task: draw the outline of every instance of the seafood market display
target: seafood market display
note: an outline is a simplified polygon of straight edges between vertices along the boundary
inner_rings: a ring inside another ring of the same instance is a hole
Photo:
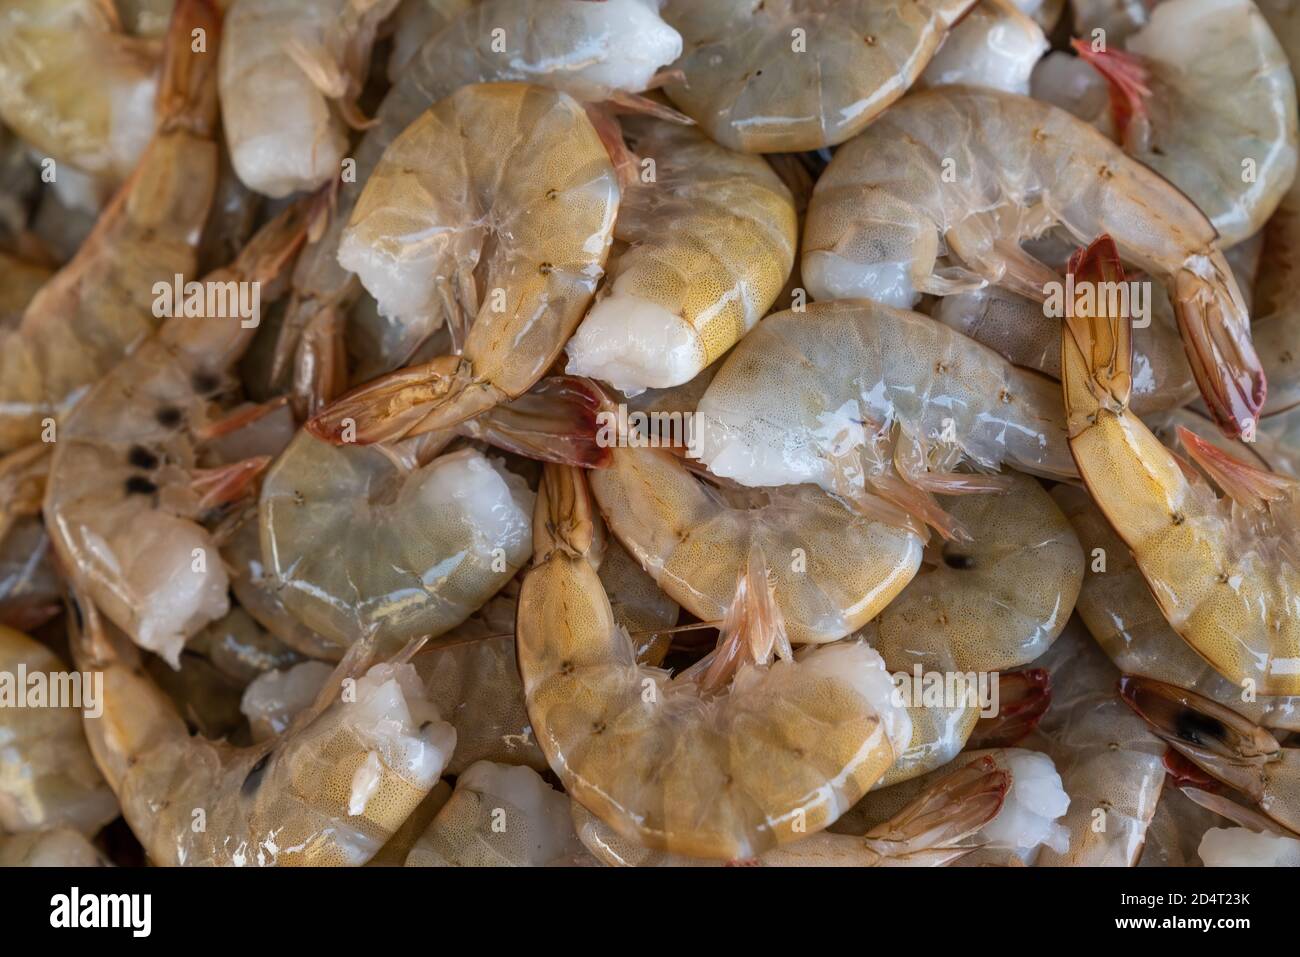
[[[1300,867],[1300,147],[1296,141],[1300,6],[1288,0],[294,0],[0,0],[0,866],[703,867]]]

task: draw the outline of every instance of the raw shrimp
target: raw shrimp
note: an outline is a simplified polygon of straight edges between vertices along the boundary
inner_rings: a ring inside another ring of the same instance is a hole
[[[1202,696],[1150,678],[1126,675],[1120,682],[1120,695],[1153,729],[1158,736],[1208,774],[1248,796],[1266,817],[1294,834],[1300,834],[1300,748],[1283,748],[1272,734],[1245,717]]]
[[[203,435],[224,430],[215,402],[229,387],[231,372],[255,332],[242,317],[176,314],[93,388],[63,423],[51,465],[44,503],[45,520],[63,567],[100,609],[135,641],[175,665],[185,640],[229,611],[228,575],[220,560],[214,538],[201,522],[221,516],[222,508],[246,495],[254,478],[268,463],[264,456],[214,468],[198,467]],[[230,267],[205,278],[209,287],[259,286],[276,279],[305,237],[306,210],[299,204],[268,224]]]
[[[952,28],[947,38],[921,74],[918,86],[961,84],[988,87],[1027,96],[1034,65],[1050,48],[1042,27],[1030,12],[1046,13],[1043,3],[1001,0],[977,4]]]
[[[1202,694],[1266,726],[1300,730],[1300,697],[1257,695],[1221,676],[1170,627],[1127,548],[1083,490],[1060,485],[1052,493],[1078,533],[1094,569],[1085,578],[1077,606],[1079,615],[1104,651],[1122,672],[1150,677]],[[1103,571],[1096,571],[1098,561],[1104,561]]]
[[[533,495],[523,480],[471,447],[420,464],[411,448],[333,446],[302,431],[267,474],[260,499],[260,526],[266,582],[290,613],[341,651],[362,637],[374,636],[390,652],[414,637],[442,634],[466,619],[514,576],[528,559]]]
[[[690,0],[668,0],[663,15],[682,35],[686,51],[676,66],[683,79],[667,84],[666,91],[678,106],[697,121],[718,144],[746,152],[791,152],[816,149],[844,142],[866,126],[905,92],[940,46],[953,24],[974,6],[974,0],[922,0],[906,3],[865,0],[775,0],[756,4],[751,0],[721,0],[705,4]]]
[[[875,789],[827,829],[837,835],[861,835],[889,818],[957,769],[979,761],[988,761],[1011,778],[1006,799],[998,813],[966,840],[975,850],[958,862],[963,866],[999,863],[1033,864],[1041,847],[1050,847],[1059,854],[1069,847],[1069,831],[1057,822],[1066,812],[1071,802],[1048,755],[1018,748],[965,751],[938,769],[899,785]]]
[[[1077,307],[1063,334],[1063,383],[1072,450],[1088,492],[1130,550],[1167,620],[1179,634],[1225,678],[1264,695],[1300,695],[1300,619],[1294,606],[1300,578],[1293,551],[1297,530],[1297,481],[1241,462],[1184,429],[1179,432],[1187,452],[1228,495],[1220,500],[1202,478],[1167,450],[1127,406],[1130,369],[1130,320],[1124,316],[1083,316]],[[1078,269],[1090,280],[1112,281],[1123,274],[1113,245],[1104,237],[1078,258]]]
[[[240,698],[239,709],[248,720],[253,741],[260,742],[270,740],[286,731],[296,716],[308,709],[331,679],[334,669],[332,665],[313,660],[298,663],[284,669],[267,671],[249,683]]]
[[[462,352],[405,369],[362,386],[336,401],[308,424],[313,434],[338,442],[352,422],[356,441],[364,444],[448,427],[525,393],[546,372],[583,316],[603,272],[619,202],[618,180],[606,150],[581,105],[566,94],[521,83],[467,86],[430,109],[392,143],[366,185],[339,247],[340,264],[357,272],[383,311],[431,331],[446,319]]]
[[[4,700],[0,707],[0,832],[33,832],[67,825],[91,836],[118,814],[117,802],[92,760],[82,730],[80,709],[74,706],[55,706],[54,692],[81,689],[83,706],[90,712],[104,703],[93,699],[97,692],[90,675],[83,675],[74,682],[57,656],[40,643],[18,632],[0,625],[0,673],[4,678]],[[42,696],[39,703],[31,697],[39,692]]]
[[[714,474],[756,487],[810,482],[869,509],[872,493],[940,528],[949,537],[961,533],[933,504],[928,493],[992,487],[981,476],[956,474],[951,469],[961,461],[991,471],[1005,464],[1052,477],[1074,474],[1065,443],[1065,424],[1050,379],[1015,368],[991,350],[923,316],[865,300],[810,304],[805,312],[786,312],[767,317],[727,357],[698,405],[696,425],[700,457]]]
[[[623,137],[636,155],[655,164],[654,179],[624,189],[613,238],[628,245],[612,262],[604,290],[568,344],[568,373],[602,379],[624,392],[675,386],[689,381],[744,336],[772,305],[791,271],[797,245],[797,221],[791,193],[764,160],[718,147],[697,130],[646,116],[622,120]]]
[[[1012,473],[1007,493],[948,497],[940,503],[972,535],[969,544],[942,543],[933,571],[923,571],[871,622],[856,635],[877,651],[893,674],[963,674],[969,681],[967,701],[908,701],[914,732],[913,742],[881,781],[882,788],[947,763],[963,746],[982,710],[1000,703],[978,701],[979,675],[989,682],[999,680],[993,673],[1021,666],[1041,656],[1064,627],[1078,595],[1084,572],[1084,554],[1067,520],[1036,480]],[[935,723],[941,730],[954,729],[956,733],[934,734]]]
[[[408,66],[425,42],[475,5],[476,0],[401,0],[392,16],[392,47],[387,66],[388,79],[395,84],[399,83]]]
[[[220,93],[223,122],[233,164],[241,180],[252,189],[278,199],[296,191],[312,190],[337,177],[348,148],[348,121],[359,124],[362,119],[355,102],[367,73],[371,49],[379,26],[398,5],[395,0],[233,0],[226,18],[226,37],[220,56]]]
[[[181,0],[172,23],[158,103],[157,130],[134,172],[99,219],[94,230],[73,259],[34,297],[17,329],[0,334],[0,454],[42,438],[43,418],[64,416],[85,390],[157,327],[155,284],[193,273],[198,239],[211,202],[217,169],[215,79],[215,60],[220,22],[213,0]],[[206,53],[192,52],[190,29],[207,31]]]
[[[1083,243],[1110,232],[1124,257],[1167,285],[1197,384],[1219,426],[1229,433],[1251,435],[1265,396],[1265,381],[1250,337],[1245,304],[1207,218],[1177,190],[1083,122],[1064,111],[1033,100],[991,90],[945,87],[911,95],[836,154],[816,186],[805,229],[802,265],[804,279],[815,298],[867,297],[907,307],[919,291],[946,294],[991,281],[1040,302],[1063,280],[1018,245],[1059,225]],[[936,270],[936,258],[944,251],[960,260],[962,267]]]
[[[975,291],[941,297],[933,307],[932,317],[997,351],[1015,365],[1036,370],[1060,380],[1061,330],[1059,319],[1045,315],[1042,305],[1001,287],[989,286]],[[1162,290],[1152,288],[1150,324],[1134,331],[1133,388],[1131,407],[1140,416],[1185,405],[1200,394],[1182,346],[1171,304]],[[1268,365],[1265,353],[1261,359]]]
[[[1109,44],[1118,44],[1147,23],[1150,18],[1152,4],[1147,0],[1070,0],[1074,35],[1102,39]],[[1101,30],[1100,36],[1095,32]]]
[[[534,769],[480,761],[458,776],[454,793],[414,844],[404,864],[409,867],[545,866],[583,852],[570,817],[569,799],[549,786]]]
[[[406,66],[379,108],[375,122],[355,148],[356,183],[341,183],[338,208],[322,236],[306,250],[294,275],[295,297],[276,353],[276,377],[286,371],[295,352],[302,350],[301,333],[314,323],[328,321],[330,312],[345,315],[357,292],[354,278],[337,260],[341,235],[350,221],[354,205],[387,147],[430,106],[468,84],[508,80],[525,81],[561,90],[582,101],[596,103],[609,99],[621,100],[650,86],[657,70],[681,54],[681,37],[658,16],[657,4],[649,0],[483,0],[430,37]],[[352,315],[349,333],[352,351],[377,355],[385,373],[408,363],[428,330],[376,314],[371,323],[358,323]]]
[[[1103,52],[1094,52],[1090,43],[1076,40],[1075,49],[1110,81],[1116,138],[1128,153],[1178,186],[1210,218],[1224,246],[1233,245],[1260,230],[1295,177],[1297,146],[1296,87],[1284,51],[1252,0],[1166,0],[1153,9],[1149,22],[1125,40],[1123,53],[1116,44]]]
[[[129,33],[135,36],[160,37],[164,35],[174,8],[175,0],[115,0],[115,5],[120,15],[123,27]]]
[[[752,492],[715,489],[690,472],[680,458],[661,448],[615,448],[610,468],[591,470],[590,485],[611,531],[668,596],[703,621],[721,621],[732,602],[738,583],[757,551],[774,581],[775,599],[792,643],[829,643],[852,633],[885,607],[918,571],[923,543],[918,534],[856,514],[820,491],[806,487]]]
[[[547,465],[534,522],[535,561],[521,587],[516,637],[528,711],[538,740],[569,794],[624,836],[669,852],[725,859],[745,858],[827,826],[882,775],[911,734],[905,713],[892,702],[892,685],[878,656],[862,643],[848,642],[815,649],[793,660],[762,563],[755,560],[736,584],[736,596],[715,657],[670,682],[665,672],[636,665],[632,642],[615,624],[608,600],[589,558],[595,534],[586,480],[578,469]],[[784,660],[769,665],[774,649]]]
[[[12,835],[0,835],[0,867],[90,867],[109,866],[104,857],[83,835],[69,828],[58,828],[52,830]]]
[[[0,118],[43,155],[119,182],[130,174],[154,132],[153,102],[158,83],[158,45],[123,34],[113,5],[99,0],[5,0],[0,5]],[[209,30],[208,43],[216,44],[216,29]],[[191,39],[187,28],[184,42],[188,47]]]
[[[84,602],[70,638],[79,667],[104,673],[103,716],[84,720],[92,753],[122,803],[122,814],[155,866],[360,865],[373,856],[432,789],[454,747],[455,733],[425,700],[413,668],[400,660],[366,667],[373,645],[358,644],[308,711],[281,737],[243,749],[191,736],[168,700],[140,669],[138,649],[99,617],[93,605]]]
[[[792,843],[769,849],[754,859],[734,863],[764,866],[820,866],[853,867],[942,866],[963,858],[978,846],[979,835],[995,826],[1011,806],[1015,781],[1013,774],[990,758],[979,758],[961,767],[946,769],[913,797],[876,826],[852,836],[843,832],[820,831]],[[642,846],[626,838],[574,801],[572,805],[572,818],[582,843],[600,862],[613,866],[663,867],[668,866],[717,866],[723,862],[686,857]]]
[[[1166,778],[1163,760],[1165,748],[1129,710],[1115,693],[1118,674],[1078,621],[1073,619],[1046,654],[1033,664],[1048,669],[1053,677],[1053,702],[1035,730],[1022,742],[1021,747],[1042,751],[1053,759],[1071,803],[1060,823],[1071,833],[1068,851],[1043,848],[1037,860],[1037,866],[1132,866],[1136,863]]]
[[[1197,855],[1199,843],[1213,826],[1223,821],[1218,814],[1204,807],[1169,780],[1163,790],[1146,833],[1144,845],[1138,863],[1140,867],[1200,866]]]
[[[219,671],[245,685],[266,672],[289,667],[301,661],[303,656],[262,628],[242,607],[234,606],[226,616],[212,623],[187,644],[187,649],[203,656]]]

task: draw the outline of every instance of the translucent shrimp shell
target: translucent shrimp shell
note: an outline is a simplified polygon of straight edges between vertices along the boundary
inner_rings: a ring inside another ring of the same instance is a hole
[[[1065,441],[1065,422],[1055,383],[1037,374],[1013,367],[993,351],[923,316],[863,300],[808,304],[806,311],[780,313],[767,317],[728,355],[699,404],[697,425],[701,458],[715,474],[757,487],[811,482],[829,490],[835,486],[836,459],[866,442],[872,433],[895,422],[927,446],[958,449],[963,457],[981,467],[996,470],[1005,462],[1026,471],[1059,476],[1075,472]]]
[[[974,5],[972,0],[922,0],[918,2],[881,2],[877,0],[737,0],[703,3],[692,0],[669,0],[664,17],[683,34],[686,50],[677,67],[685,78],[666,87],[670,97],[720,144],[746,152],[809,151],[843,142],[867,125],[909,88],[958,18]]]
[[[643,163],[654,162],[653,178],[625,190],[615,227],[614,238],[629,245],[614,260],[604,292],[568,343],[568,372],[603,379],[623,391],[670,387],[687,382],[748,332],[774,302],[792,268],[797,240],[796,212],[790,192],[764,161],[719,147],[695,129],[645,117],[629,117],[620,121],[624,138]]]
[[[463,88],[427,111],[390,145],[363,190],[339,248],[339,263],[357,273],[384,313],[433,331],[447,319],[464,339],[464,356],[473,363],[474,391],[517,398],[543,374],[580,320],[603,274],[620,196],[612,164],[582,106],[566,94],[522,84],[486,84]]]

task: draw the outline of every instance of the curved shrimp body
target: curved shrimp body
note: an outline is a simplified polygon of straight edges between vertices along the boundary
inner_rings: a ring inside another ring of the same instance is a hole
[[[699,403],[696,422],[701,460],[717,475],[756,486],[811,483],[849,498],[882,488],[879,444],[886,443],[885,467],[903,445],[919,454],[908,475],[920,484],[929,466],[949,467],[965,460],[980,469],[996,470],[1005,462],[1025,471],[1054,476],[1072,475],[1060,406],[1049,379],[1014,367],[991,350],[923,316],[865,300],[809,304],[806,311],[767,316],[726,358]]]
[[[654,163],[654,178],[624,190],[613,237],[628,246],[613,261],[605,290],[568,343],[568,372],[603,379],[624,392],[675,386],[691,380],[748,332],[770,308],[790,274],[797,245],[797,222],[793,199],[783,182],[761,158],[739,154],[718,146],[694,129],[643,116],[621,120],[623,136],[635,154]]]
[[[1042,305],[1006,289],[990,286],[971,292],[941,297],[930,312],[933,318],[997,351],[1014,365],[1033,369],[1060,380],[1061,328],[1059,319],[1045,315]],[[1131,406],[1139,416],[1181,407],[1194,400],[1200,394],[1181,342],[1171,304],[1162,290],[1154,289],[1150,298],[1151,315],[1149,325],[1134,330],[1133,383]],[[1267,370],[1270,361],[1259,333],[1251,330]]]
[[[1059,821],[1070,833],[1069,850],[1043,848],[1036,862],[1037,866],[1133,866],[1137,861],[1166,779],[1163,745],[1116,695],[1117,671],[1077,621],[1072,622],[1035,666],[1046,668],[1053,677],[1052,703],[1036,729],[1022,743],[1023,747],[1044,752],[1053,759],[1070,800],[1069,810]]]
[[[196,263],[196,249],[214,192],[217,173],[215,78],[215,61],[220,19],[211,0],[183,0],[173,19],[158,105],[158,128],[128,181],[122,187],[72,261],[47,282],[31,302],[18,328],[0,335],[0,454],[41,438],[43,418],[65,414],[84,391],[158,326],[155,283],[172,284],[176,275],[192,276]],[[191,29],[206,30],[206,52],[191,51]]]
[[[455,733],[426,701],[412,666],[401,663],[378,664],[366,670],[363,655],[355,654],[341,665],[309,711],[279,738],[243,749],[191,736],[170,702],[141,670],[136,649],[110,626],[101,627],[91,607],[83,630],[70,637],[79,667],[100,670],[104,674],[103,714],[84,721],[92,753],[121,802],[123,815],[155,866],[216,866],[360,865],[376,853],[434,786],[454,746]]]
[[[43,155],[117,182],[129,175],[153,133],[153,101],[158,82],[158,46],[123,34],[112,6],[96,0],[6,0],[0,4],[0,118]]]
[[[696,680],[669,682],[665,672],[636,665],[632,642],[615,624],[609,601],[589,559],[594,535],[590,499],[579,471],[548,466],[534,522],[535,562],[521,585],[516,639],[528,710],[541,747],[570,795],[626,837],[658,849],[695,856],[729,859],[745,858],[825,826],[860,797],[887,768],[910,733],[904,713],[891,702],[892,685],[878,657],[862,643],[838,644],[771,665],[740,663],[729,691],[714,693]]]
[[[1136,94],[1128,87],[1133,116],[1117,133],[1127,152],[1184,191],[1209,217],[1225,246],[1240,242],[1262,227],[1295,177],[1297,145],[1296,88],[1285,52],[1252,0],[1170,0],[1153,8],[1149,22],[1124,42],[1125,54],[1083,54],[1117,87],[1111,98],[1126,98],[1124,82],[1135,80],[1144,89]]]
[[[1017,777],[1010,762],[991,752],[966,763],[959,762],[926,780],[926,787],[909,789],[906,800],[891,802],[889,813],[875,816],[870,827],[817,832],[792,843],[769,849],[755,859],[735,862],[747,866],[919,867],[942,866],[966,857],[980,843],[988,841],[985,832],[1003,834],[1010,829],[997,821],[1016,817],[1024,830],[1023,816],[1013,813],[1017,800]],[[646,847],[626,838],[574,801],[571,815],[580,840],[595,859],[609,866],[665,867],[676,866],[723,866],[721,861],[687,857]],[[855,805],[855,810],[872,801],[869,797]],[[1021,794],[1035,789],[1019,786]],[[888,794],[898,793],[900,789],[890,788]]]
[[[748,0],[701,4],[686,0],[669,0],[663,15],[683,36],[686,51],[676,66],[684,80],[667,85],[668,96],[719,144],[746,152],[797,152],[842,143],[866,126],[905,92],[938,49],[953,24],[974,5],[973,0],[925,0],[909,3],[883,3],[867,0],[783,0],[756,5]]]
[[[276,199],[297,191],[313,189],[336,177],[348,148],[348,131],[342,113],[350,108],[354,120],[360,115],[353,103],[364,79],[377,29],[397,5],[397,0],[338,0],[295,2],[280,0],[236,0],[229,10],[220,61],[222,117],[234,167],[242,183]]]
[[[617,448],[609,468],[593,470],[588,480],[611,531],[671,598],[703,621],[721,621],[732,601],[739,580],[754,552],[764,557],[774,581],[775,601],[793,643],[826,643],[842,638],[865,624],[897,595],[919,568],[923,543],[915,533],[854,514],[834,499],[812,488],[772,489],[750,502],[728,503],[724,495],[696,478],[677,457],[662,449]]]
[[[656,71],[676,59],[681,50],[681,37],[659,17],[656,5],[648,0],[482,0],[428,38],[413,55],[380,106],[373,125],[355,147],[356,184],[341,184],[338,211],[321,238],[308,247],[294,275],[294,286],[299,298],[285,324],[292,329],[304,329],[316,317],[333,310],[343,313],[355,292],[354,276],[337,261],[341,236],[364,187],[388,146],[428,108],[465,85],[497,81],[522,81],[561,90],[584,102],[597,102],[648,88]],[[370,322],[350,321],[349,337],[382,357],[383,372],[405,365],[428,332],[427,327],[380,314]]]
[[[964,673],[975,683],[978,675],[1020,667],[1040,657],[1065,626],[1080,590],[1084,569],[1084,554],[1067,520],[1036,480],[1014,474],[1006,494],[959,495],[942,499],[942,505],[972,534],[970,543],[944,542],[939,551],[939,565],[921,573],[858,635],[877,651],[893,673]],[[945,764],[966,742],[982,708],[973,695],[967,706],[910,702],[908,710],[913,722],[913,741],[881,782],[882,788]]]
[[[1229,495],[1221,500],[1200,476],[1171,454],[1127,406],[1130,344],[1128,318],[1078,315],[1068,320],[1063,338],[1063,384],[1070,431],[1070,446],[1092,498],[1130,550],[1169,624],[1227,680],[1240,684],[1249,679],[1256,694],[1300,695],[1300,616],[1295,608],[1300,574],[1294,558],[1300,483],[1239,461],[1184,429],[1179,433],[1188,452]],[[1118,264],[1102,240],[1083,259],[1083,269],[1118,274]]]
[[[214,402],[230,388],[231,371],[251,341],[256,329],[239,316],[176,315],[97,383],[61,426],[45,490],[44,516],[58,556],[79,587],[132,640],[176,664],[184,641],[229,610],[228,576],[211,533],[201,523],[220,516],[224,507],[242,495],[267,462],[265,456],[214,469],[201,468],[202,436],[213,429],[221,408]],[[263,229],[231,267],[208,276],[205,282],[225,288],[255,285],[274,279],[305,239],[305,217],[293,206]]]
[[[1221,676],[1172,629],[1154,600],[1146,581],[1127,548],[1083,490],[1061,486],[1051,492],[1077,531],[1087,554],[1094,556],[1092,570],[1085,578],[1077,605],[1080,616],[1102,649],[1123,673],[1150,677],[1201,694],[1266,726],[1300,731],[1300,697],[1257,695]],[[1097,557],[1104,559],[1103,571],[1097,571]]]
[[[1040,24],[1037,19],[1050,17],[1051,12],[1034,0],[1013,0],[1006,3],[976,5],[952,28],[943,44],[926,66],[918,81],[920,86],[962,84],[994,88],[1027,96],[1030,91],[1030,79],[1034,66],[1050,47],[1043,30],[1049,23]]]
[[[439,635],[462,622],[505,585],[528,560],[533,495],[522,480],[470,447],[444,455],[423,466],[400,454],[394,455],[377,448],[328,445],[305,433],[300,433],[270,471],[263,484],[260,506],[262,549],[267,576],[283,605],[306,626],[341,649],[370,634],[391,651],[417,636]]]
[[[1083,243],[1109,232],[1124,257],[1167,286],[1195,378],[1215,419],[1226,432],[1250,434],[1265,397],[1265,380],[1250,338],[1246,306],[1208,219],[1180,192],[1091,127],[1056,107],[998,91],[948,86],[911,95],[838,152],[817,184],[808,213],[802,257],[803,278],[816,299],[863,296],[907,307],[919,292],[946,294],[987,280],[1042,302],[1063,278],[1022,250],[1019,244],[1059,225]],[[936,259],[944,252],[960,261],[961,269],[936,270]]]
[[[1126,676],[1120,682],[1120,695],[1153,729],[1158,736],[1206,772],[1250,798],[1264,815],[1294,835],[1300,835],[1300,748],[1282,747],[1273,735],[1247,718],[1202,696],[1147,677]]]
[[[571,820],[568,798],[550,787],[534,769],[479,761],[458,776],[454,792],[410,850],[404,866],[421,867],[545,866],[583,853]]]
[[[608,154],[581,105],[566,94],[525,84],[486,84],[463,88],[427,111],[392,143],[367,183],[339,247],[339,263],[357,272],[384,311],[432,331],[446,319],[464,350],[365,384],[337,401],[311,422],[312,432],[337,441],[343,418],[356,422],[356,439],[362,443],[448,427],[526,392],[546,371],[578,324],[603,273],[619,203],[618,182]]]
[[[0,625],[0,669],[10,686],[5,696],[23,695],[22,699],[6,701],[0,709],[0,832],[26,833],[67,826],[92,836],[118,814],[117,801],[93,762],[81,726],[81,709],[73,706],[54,706],[56,689],[75,687],[62,681],[68,671],[58,657],[43,645],[21,633]],[[90,676],[82,675],[79,684],[87,710],[96,707]],[[30,697],[42,687],[48,690],[40,702]]]

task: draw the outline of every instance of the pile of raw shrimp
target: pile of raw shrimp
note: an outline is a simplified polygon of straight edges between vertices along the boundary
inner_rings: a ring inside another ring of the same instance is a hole
[[[1263,0],[366,0],[0,0],[0,865],[623,865],[1082,866],[1300,864],[1300,264],[1296,83],[1300,3]]]

